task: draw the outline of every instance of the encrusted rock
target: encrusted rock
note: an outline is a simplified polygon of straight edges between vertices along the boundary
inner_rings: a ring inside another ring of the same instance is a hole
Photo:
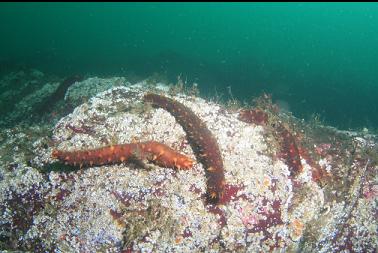
[[[81,170],[69,169],[50,156],[53,149],[69,151],[94,149],[110,145],[154,140],[165,144],[195,160],[195,155],[187,140],[186,133],[171,114],[164,110],[148,107],[143,102],[143,96],[151,90],[142,83],[131,85],[123,78],[90,78],[72,86],[66,95],[66,100],[79,104],[80,89],[87,89],[88,100],[76,107],[73,112],[60,120],[53,129],[52,142],[47,143],[43,136],[31,143],[35,153],[30,162],[20,158],[13,163],[12,168],[0,168],[1,201],[0,206],[2,224],[0,235],[7,242],[0,245],[2,249],[27,250],[33,247],[39,251],[84,252],[102,251],[117,252],[124,250],[151,252],[238,251],[303,251],[312,252],[340,248],[339,244],[344,238],[348,242],[346,250],[374,252],[377,244],[376,202],[377,164],[372,157],[367,165],[363,147],[359,147],[360,156],[355,158],[352,164],[347,164],[347,159],[339,159],[337,155],[341,153],[341,146],[316,145],[321,148],[319,157],[301,157],[302,170],[293,179],[288,166],[275,149],[278,145],[271,145],[269,129],[264,126],[240,121],[237,112],[229,111],[221,105],[196,97],[179,94],[169,96],[185,105],[204,122],[218,143],[224,166],[225,186],[222,204],[212,205],[206,203],[206,179],[203,166],[198,160],[191,170],[180,170],[155,166],[145,161],[136,161],[125,163],[90,167]],[[355,182],[342,186],[334,179],[335,185],[320,185],[311,178],[313,164],[327,167],[327,171],[347,177],[348,166],[354,171],[365,168],[364,175],[356,173],[356,179],[345,178],[345,182]],[[26,199],[33,208],[32,217],[18,217],[25,210],[12,202],[16,196]],[[154,92],[160,92],[168,96],[166,87],[160,85]],[[23,220],[22,230],[11,230]],[[345,226],[340,227],[340,221],[345,221]],[[365,145],[363,141],[357,140],[361,145]],[[356,194],[361,187],[362,194]],[[377,145],[370,141],[370,146]]]

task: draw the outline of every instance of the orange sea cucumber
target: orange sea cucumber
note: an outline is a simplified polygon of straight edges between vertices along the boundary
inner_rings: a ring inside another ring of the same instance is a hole
[[[57,150],[53,150],[52,156],[69,165],[89,166],[125,162],[132,158],[140,160],[146,159],[160,166],[182,169],[188,169],[192,167],[194,161],[188,157],[177,152],[166,145],[153,141],[149,141],[147,142],[132,143],[126,144],[114,145],[91,150],[74,151],[68,152]]]
[[[207,203],[218,204],[223,195],[224,191],[225,183],[223,163],[222,157],[216,140],[210,131],[198,116],[197,116],[188,108],[182,104],[172,99],[160,95],[149,93],[144,96],[144,101],[149,102],[153,105],[164,109],[171,113],[187,134],[187,137],[197,158],[204,166],[207,179]]]

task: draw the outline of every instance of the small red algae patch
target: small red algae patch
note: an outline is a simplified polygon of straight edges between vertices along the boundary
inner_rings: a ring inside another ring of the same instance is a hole
[[[109,211],[114,220],[117,220],[123,216],[123,214],[112,209],[109,210]]]
[[[258,221],[256,225],[249,229],[248,228],[248,233],[254,233],[262,231],[265,233],[268,233],[267,230],[269,228],[283,223],[281,216],[281,201],[279,200],[274,200],[271,204],[271,209],[273,209],[273,211],[269,211],[268,204],[268,200],[264,199],[262,202],[263,206],[262,206],[261,210],[258,211],[258,214],[265,216],[265,218]]]
[[[188,227],[186,228],[185,229],[183,233],[183,237],[185,238],[192,237],[193,234],[192,233]]]
[[[224,190],[224,192],[219,202],[219,203],[224,204],[226,204],[232,200],[236,200],[241,199],[239,198],[246,199],[247,198],[245,194],[240,194],[242,195],[238,196],[239,191],[245,188],[244,187],[243,185],[236,185],[226,184]]]

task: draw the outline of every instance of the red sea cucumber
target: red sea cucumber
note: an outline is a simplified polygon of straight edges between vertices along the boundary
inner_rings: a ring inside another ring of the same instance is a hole
[[[294,137],[286,127],[284,127],[282,123],[278,123],[275,129],[277,133],[279,136],[279,140],[281,147],[281,154],[282,158],[286,161],[286,163],[289,168],[291,176],[296,177],[303,169],[300,158],[299,150]]]
[[[178,102],[164,96],[149,93],[144,96],[144,101],[149,102],[153,105],[165,109],[174,116],[176,120],[182,127],[187,134],[188,139],[197,158],[204,166],[207,179],[207,202],[213,204],[218,204],[223,195],[225,183],[224,174],[223,161],[216,139],[201,119],[192,112],[189,108]]]
[[[91,150],[76,151],[68,152],[57,150],[53,150],[52,156],[69,165],[77,165],[84,166],[101,165],[105,164],[125,162],[132,158],[140,160],[146,159],[160,166],[182,169],[188,169],[192,167],[194,161],[188,157],[177,152],[166,145],[153,141],[149,141],[147,142],[133,143],[109,146]]]
[[[266,125],[268,121],[268,114],[263,111],[259,109],[244,109],[239,112],[238,119],[244,122],[249,123],[254,123],[258,125]]]
[[[291,177],[296,177],[303,169],[300,158],[300,153],[294,137],[288,129],[280,122],[275,122],[272,125],[276,133],[275,137],[278,141],[280,146],[280,156],[285,162],[289,168]],[[248,123],[252,123],[260,125],[266,125],[268,122],[268,114],[260,109],[244,109],[239,112],[238,119],[244,122]]]

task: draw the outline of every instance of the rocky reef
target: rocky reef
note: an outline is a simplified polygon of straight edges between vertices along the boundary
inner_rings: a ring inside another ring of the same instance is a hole
[[[236,108],[200,98],[195,93],[158,83],[151,85],[144,81],[132,84],[125,77],[103,78],[91,77],[68,86],[64,99],[65,103],[76,106],[73,111],[50,125],[16,125],[2,129],[0,138],[0,249],[42,252],[227,252],[335,252],[345,250],[352,252],[373,252],[377,251],[378,185],[378,137],[364,133],[345,132],[316,123],[305,122],[290,115],[279,112],[268,96],[264,95],[248,108]],[[201,120],[217,143],[223,165],[224,185],[219,203],[213,204],[207,201],[207,180],[205,168],[188,139],[187,133],[172,115],[163,108],[154,108],[143,97],[151,92],[163,95],[183,105]],[[152,163],[150,159],[136,159],[114,164],[105,162],[84,168],[64,164],[52,156],[54,150],[69,152],[81,152],[130,143],[143,143],[149,141],[163,143],[194,162],[192,168],[184,170]]]

